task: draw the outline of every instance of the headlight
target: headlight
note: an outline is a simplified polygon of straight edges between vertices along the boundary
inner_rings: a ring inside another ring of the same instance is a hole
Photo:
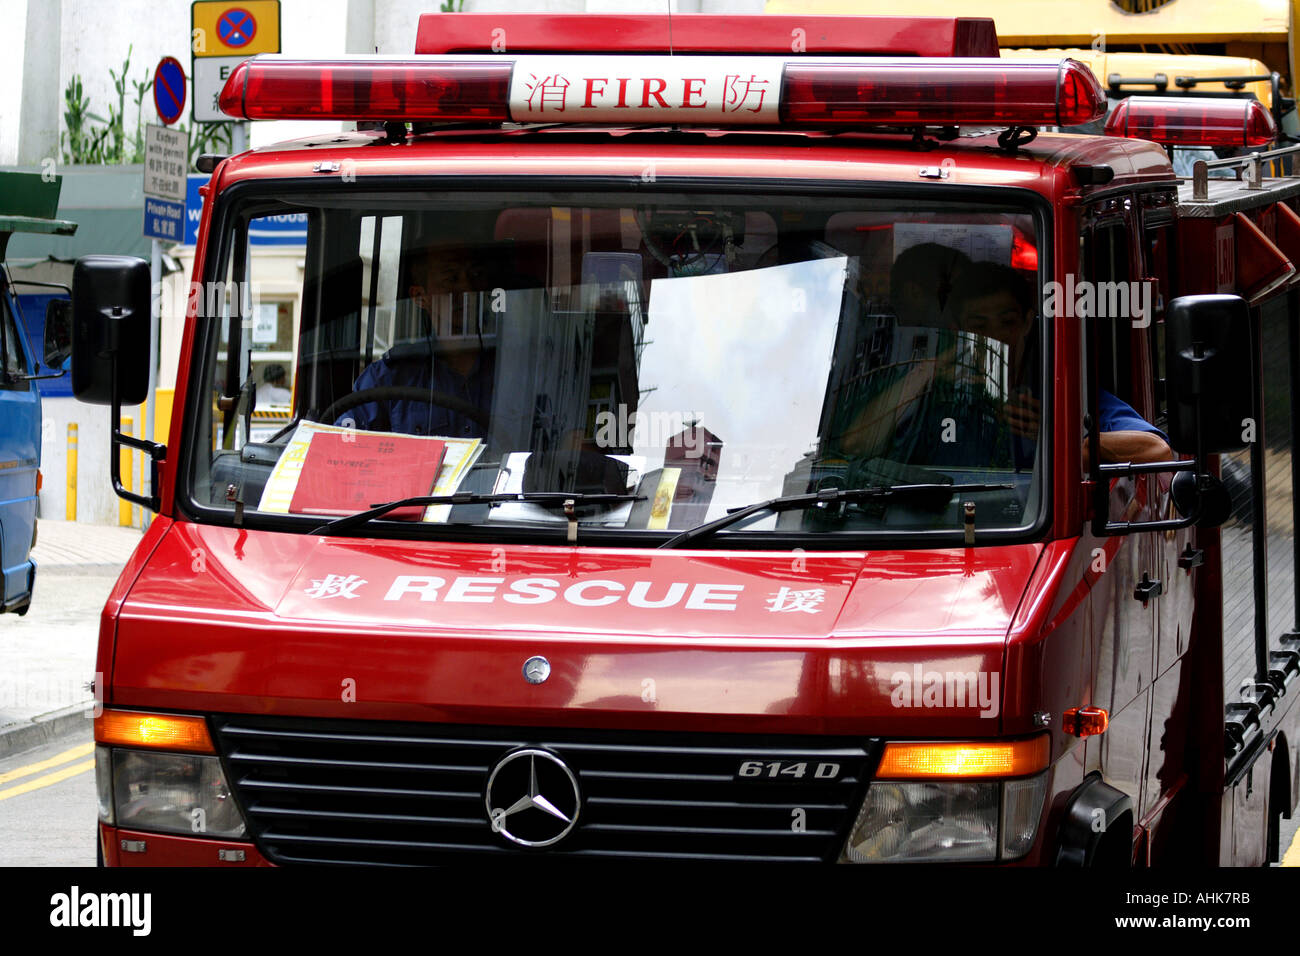
[[[1023,856],[1033,844],[1046,787],[1046,773],[1032,778],[1010,781],[976,781],[872,782],[841,859],[845,862],[986,862]]]
[[[102,746],[95,746],[95,771],[99,821],[109,825],[114,825],[112,766],[112,752],[110,748]]]
[[[1001,836],[1001,859],[1013,859],[1025,855],[1033,845],[1047,787],[1047,774],[1041,774],[1035,777],[1005,782],[1003,786],[1003,806]]]
[[[246,827],[225,779],[219,759],[213,756],[114,749],[112,753],[112,802],[107,811],[111,819],[114,815],[118,826],[149,831],[221,838],[244,837]],[[105,786],[100,777],[101,820],[105,812]]]

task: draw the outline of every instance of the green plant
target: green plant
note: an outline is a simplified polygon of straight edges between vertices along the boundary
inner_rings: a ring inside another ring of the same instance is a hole
[[[110,69],[116,101],[110,104],[107,117],[91,112],[89,98],[85,96],[82,79],[74,74],[65,90],[64,130],[60,132],[60,147],[64,163],[87,164],[137,164],[143,162],[145,153],[145,101],[153,86],[147,67],[138,81],[129,78],[132,47],[128,51],[120,72]],[[229,153],[233,147],[230,123],[197,123],[188,129],[183,123],[178,128],[187,134],[190,163],[202,152]],[[127,136],[127,83],[133,89],[136,118],[132,135]]]
[[[146,95],[153,88],[153,80],[148,77],[147,70],[142,81],[132,81],[136,94],[135,102],[137,118],[132,150],[133,158],[130,162],[139,163],[144,162],[145,147],[143,113],[143,102]]]
[[[192,166],[199,154],[206,153],[228,154],[233,150],[232,123],[198,123],[192,128],[188,129],[188,159]],[[187,129],[182,125],[181,130]]]
[[[440,9],[441,12],[463,12],[464,0],[459,0],[458,4],[455,0],[441,0]]]
[[[87,151],[89,131],[87,127],[89,100],[84,96],[82,82],[79,74],[74,74],[65,90],[64,130],[59,137],[63,161],[69,163],[84,162],[89,161],[83,158]]]

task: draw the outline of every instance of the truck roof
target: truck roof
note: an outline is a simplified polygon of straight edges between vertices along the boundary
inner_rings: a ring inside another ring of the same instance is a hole
[[[339,133],[311,136],[253,150],[230,159],[221,168],[221,188],[242,180],[319,177],[322,163],[337,162],[363,176],[426,174],[492,175],[629,176],[640,178],[648,162],[656,163],[656,176],[694,178],[707,177],[841,179],[921,182],[919,170],[952,158],[956,172],[949,181],[972,185],[1023,186],[1048,192],[1050,178],[1069,175],[1075,166],[1109,166],[1115,183],[1171,180],[1175,177],[1166,152],[1153,142],[1129,138],[1046,133],[1012,153],[999,149],[995,132],[917,148],[908,136],[883,133],[729,129],[725,130],[531,126],[522,128],[441,130],[390,143],[378,132]]]

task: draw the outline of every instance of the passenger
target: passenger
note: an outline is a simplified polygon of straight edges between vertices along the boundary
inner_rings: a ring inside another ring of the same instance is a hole
[[[989,336],[1010,345],[1009,378],[1011,395],[1001,412],[1012,433],[1022,439],[1038,439],[1042,403],[1028,383],[1037,383],[1033,367],[1039,359],[1030,342],[1035,310],[1032,293],[1013,268],[987,263],[977,263],[956,278],[952,293],[952,313],[957,327]],[[1113,394],[1103,389],[1099,393],[1099,441],[1103,462],[1165,462],[1173,457],[1166,435]],[[1088,442],[1083,447],[1084,467],[1088,466]]]
[[[407,386],[449,395],[481,411],[484,421],[490,411],[494,372],[493,351],[483,348],[480,337],[466,331],[480,319],[474,312],[480,304],[475,293],[482,286],[475,274],[476,261],[473,248],[438,246],[429,248],[414,264],[408,302],[416,336],[393,347],[363,371],[354,384],[354,391],[392,386]],[[334,423],[362,429],[455,437],[487,437],[482,423],[456,409],[439,405],[435,394],[431,401],[382,399],[363,404],[340,414]],[[436,328],[450,329],[454,334],[438,337]]]

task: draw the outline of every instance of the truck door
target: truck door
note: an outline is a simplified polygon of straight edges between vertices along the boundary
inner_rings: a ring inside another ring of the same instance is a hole
[[[0,403],[0,570],[2,574],[0,605],[4,610],[19,610],[29,602],[33,568],[29,556],[34,537],[37,501],[36,481],[40,447],[41,409],[35,383],[22,377],[33,373],[33,361],[18,325],[9,288],[0,277]]]
[[[1095,680],[1093,703],[1109,710],[1110,730],[1089,742],[1088,763],[1096,761],[1108,783],[1131,796],[1137,820],[1141,820],[1149,806],[1144,788],[1157,613],[1161,598],[1151,583],[1160,580],[1159,554],[1153,532],[1145,532],[1095,540],[1091,546],[1105,552],[1105,569],[1093,593],[1094,668]],[[1096,387],[1118,397],[1149,421],[1152,413],[1149,357],[1143,330],[1135,327],[1131,302],[1121,303],[1121,293],[1127,297],[1137,268],[1131,199],[1111,199],[1094,209],[1083,236],[1083,280],[1091,285],[1093,300],[1090,319],[1089,361],[1096,364]],[[1111,480],[1110,517],[1111,521],[1144,521],[1156,518],[1152,476],[1144,475]]]
[[[1182,805],[1171,803],[1189,780],[1186,749],[1193,680],[1186,658],[1195,603],[1195,587],[1202,555],[1195,549],[1193,529],[1152,533],[1156,565],[1152,575],[1162,581],[1162,594],[1156,602],[1156,623],[1145,801],[1148,807],[1159,808],[1145,823],[1150,831],[1152,858],[1167,858],[1169,853],[1181,852],[1176,820]],[[1144,193],[1140,198],[1139,239],[1139,274],[1149,290],[1150,316],[1143,334],[1150,359],[1151,422],[1166,430],[1167,410],[1165,387],[1165,311],[1174,289],[1179,288],[1177,241],[1173,193]],[[1149,476],[1157,519],[1177,519],[1170,490],[1170,473]]]

